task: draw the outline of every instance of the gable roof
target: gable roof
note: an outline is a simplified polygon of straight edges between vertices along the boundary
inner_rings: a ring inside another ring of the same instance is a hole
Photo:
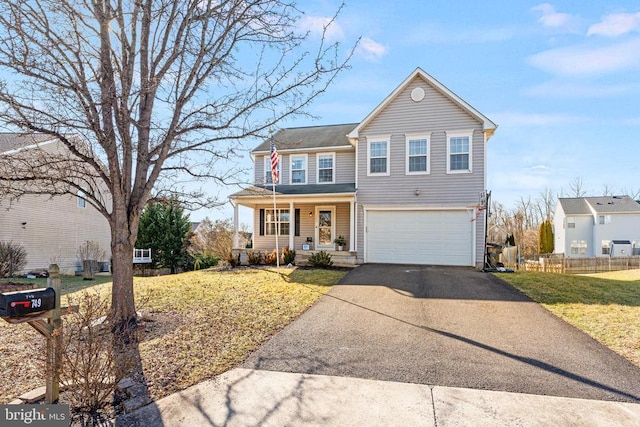
[[[640,205],[629,196],[624,195],[622,196],[603,196],[593,197],[571,198],[558,198],[565,215],[591,215],[594,213],[640,213]]]
[[[39,144],[51,142],[55,142],[56,139],[47,134],[31,134],[9,133],[0,133],[0,154],[3,154],[31,147]]]
[[[348,147],[352,146],[347,138],[347,134],[357,126],[357,123],[345,124],[319,126],[284,128],[277,131],[272,137],[265,140],[251,152],[254,153],[269,152],[271,140],[276,141],[276,146],[279,152],[290,150],[300,150],[318,148]]]
[[[483,128],[488,134],[487,140],[491,136],[497,127],[497,125],[454,93],[433,77],[419,67],[412,73],[363,120],[348,134],[348,138],[356,140],[359,136],[359,131],[363,128],[370,122],[389,104],[417,77],[422,78],[435,89],[450,99],[459,106],[477,119],[483,123]]]

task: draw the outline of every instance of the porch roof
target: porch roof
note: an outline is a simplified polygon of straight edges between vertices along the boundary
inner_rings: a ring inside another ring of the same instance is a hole
[[[355,194],[356,190],[355,183],[348,183],[344,184],[321,184],[299,185],[275,185],[275,191],[276,196],[310,196]],[[273,197],[273,190],[271,186],[260,186],[256,185],[242,190],[229,196],[230,199],[262,197]]]

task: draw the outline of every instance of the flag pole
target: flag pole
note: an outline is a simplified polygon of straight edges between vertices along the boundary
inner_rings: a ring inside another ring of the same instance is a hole
[[[275,181],[272,175],[273,202],[274,214],[276,221],[276,233],[275,237],[276,249],[276,254],[277,268],[279,269],[280,265],[279,260],[279,241],[280,223],[280,219],[277,213],[276,202]]]
[[[275,232],[276,254],[276,262],[278,270],[280,266],[279,259],[279,244],[280,222],[280,218],[277,211],[276,196],[275,188],[277,179],[279,178],[278,170],[278,166],[279,162],[276,144],[271,136],[270,153],[271,176],[272,178],[273,202],[273,211],[276,227]]]

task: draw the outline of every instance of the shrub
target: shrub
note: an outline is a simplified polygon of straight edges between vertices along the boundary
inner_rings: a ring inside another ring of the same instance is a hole
[[[249,265],[256,265],[260,264],[263,260],[262,254],[259,252],[252,251],[247,253],[248,261]]]
[[[308,262],[311,266],[321,268],[329,268],[333,266],[333,262],[331,258],[331,255],[324,251],[320,251],[313,254],[308,258]]]
[[[283,264],[286,265],[290,264],[294,264],[296,255],[296,251],[291,249],[287,246],[282,249],[282,256]]]
[[[265,251],[264,257],[264,261],[265,265],[275,265],[277,264],[278,254],[276,250],[275,249],[271,252]]]
[[[229,253],[227,256],[226,261],[229,266],[234,267],[241,265],[240,254],[234,257],[233,253]]]
[[[79,305],[79,311],[65,316],[64,332],[62,342],[62,352],[63,368],[61,372],[61,380],[67,387],[66,393],[74,412],[89,414],[94,413],[111,401],[118,382],[135,366],[138,360],[135,352],[123,353],[119,354],[114,346],[111,331],[111,325],[107,319],[111,300],[97,293],[84,292],[78,297],[69,296],[69,303]],[[116,365],[123,362],[122,366]]]
[[[213,255],[199,254],[195,254],[193,260],[193,270],[205,269],[207,268],[214,267],[218,265],[219,259]]]
[[[12,277],[17,272],[23,269],[26,264],[26,252],[23,246],[14,244],[11,242],[0,242],[0,278],[5,277]]]

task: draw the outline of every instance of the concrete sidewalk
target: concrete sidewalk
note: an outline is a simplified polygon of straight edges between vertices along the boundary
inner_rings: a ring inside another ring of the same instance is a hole
[[[603,401],[435,386],[341,377],[279,372],[238,368],[227,372],[213,380],[203,382],[181,392],[169,396],[130,414],[118,418],[116,425],[125,427],[144,426],[361,426],[525,426],[640,426],[640,404]]]

